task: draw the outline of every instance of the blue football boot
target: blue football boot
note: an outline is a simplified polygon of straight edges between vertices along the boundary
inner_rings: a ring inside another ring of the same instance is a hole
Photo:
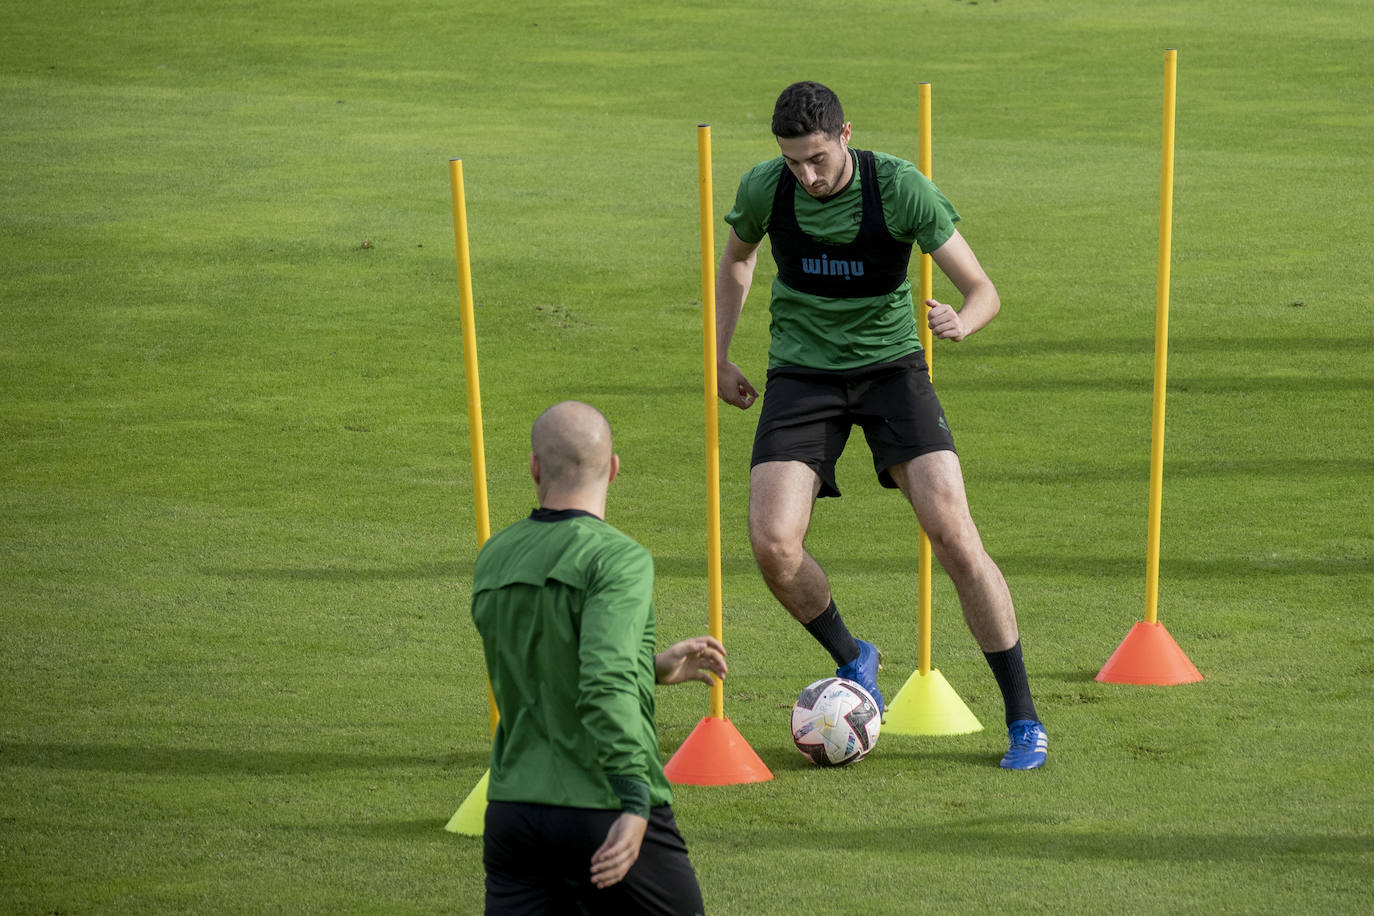
[[[881,667],[882,656],[878,649],[870,643],[862,640],[857,640],[860,649],[859,654],[854,660],[837,669],[835,676],[856,682],[870,693],[876,702],[880,711],[885,717],[885,703],[877,684],[877,674]]]
[[[1048,737],[1044,726],[1038,721],[1026,719],[1013,721],[1009,727],[1009,749],[1000,762],[1001,768],[1020,770],[1034,769],[1043,766],[1047,758]]]

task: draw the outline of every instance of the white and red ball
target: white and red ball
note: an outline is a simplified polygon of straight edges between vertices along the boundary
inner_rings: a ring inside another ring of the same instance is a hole
[[[830,676],[814,682],[802,691],[792,710],[791,727],[794,743],[802,754],[819,766],[844,766],[859,760],[870,752],[877,742],[881,725],[881,713],[872,695],[855,681]]]

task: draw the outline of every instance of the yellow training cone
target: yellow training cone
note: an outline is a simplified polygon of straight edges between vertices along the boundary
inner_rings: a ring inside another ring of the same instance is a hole
[[[912,674],[888,707],[882,729],[884,733],[915,735],[945,735],[966,734],[982,730],[983,726],[937,669],[931,669],[924,674],[918,670]]]
[[[487,770],[449,821],[445,828],[448,832],[472,836],[483,836],[489,774]]]

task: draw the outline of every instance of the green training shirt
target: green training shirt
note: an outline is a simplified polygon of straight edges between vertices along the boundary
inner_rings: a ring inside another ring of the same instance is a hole
[[[890,293],[876,298],[836,299],[812,296],[793,289],[774,277],[770,300],[769,368],[786,365],[826,369],[847,369],[896,359],[920,349],[909,280]],[[952,236],[959,215],[947,198],[910,162],[875,151],[875,162],[886,224],[894,238],[917,246],[926,254],[940,247]],[[814,198],[798,184],[794,197],[798,226],[810,236],[830,243],[847,244],[857,236],[862,210],[861,178],[855,161],[852,180],[840,193],[824,201]],[[767,233],[779,177],[786,166],[782,156],[756,165],[741,178],[733,210],[724,218],[742,241],[759,243]]]
[[[607,523],[585,512],[538,510],[490,538],[479,553],[474,572],[471,614],[483,641],[487,671],[500,716],[492,748],[488,799],[586,808],[630,810],[647,817],[651,806],[671,804],[672,793],[663,772],[654,720],[654,658],[656,626],[652,596],[653,564],[649,551]]]

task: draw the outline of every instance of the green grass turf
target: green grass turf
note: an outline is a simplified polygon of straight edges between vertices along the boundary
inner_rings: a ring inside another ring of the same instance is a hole
[[[461,156],[466,170],[493,526],[527,512],[526,429],[539,408],[564,396],[592,400],[612,418],[626,470],[611,498],[612,520],[654,550],[662,641],[703,631],[706,621],[695,125],[712,122],[718,218],[742,170],[775,151],[766,129],[775,92],[796,78],[825,80],[845,98],[858,145],[914,156],[916,82],[935,85],[935,177],[966,217],[961,227],[1001,289],[1005,311],[982,335],[936,349],[936,379],[960,444],[976,518],[1017,599],[1033,686],[1053,739],[1049,767],[1031,775],[999,772],[1001,701],[937,573],[934,662],[987,728],[962,737],[885,737],[872,758],[845,772],[816,771],[788,746],[786,709],[827,660],[769,599],[750,561],[743,518],[752,416],[720,414],[730,717],[777,776],[764,785],[679,789],[676,808],[713,913],[871,911],[1367,912],[1374,904],[1374,806],[1371,802],[1371,401],[1372,21],[1363,3],[922,0],[897,4],[435,3],[32,3],[1,10],[0,383],[0,909],[15,912],[476,912],[481,894],[480,844],[441,828],[487,767],[486,709],[480,653],[465,607],[475,540],[446,159]],[[1143,609],[1163,49],[1181,49],[1161,618],[1207,679],[1172,689],[1098,684],[1093,677]],[[820,505],[811,541],[852,627],[887,650],[889,696],[915,667],[913,522],[895,497],[876,490],[859,443],[840,471],[847,498]],[[733,351],[757,383],[764,368],[767,255]],[[707,711],[702,690],[659,692],[665,755]]]

